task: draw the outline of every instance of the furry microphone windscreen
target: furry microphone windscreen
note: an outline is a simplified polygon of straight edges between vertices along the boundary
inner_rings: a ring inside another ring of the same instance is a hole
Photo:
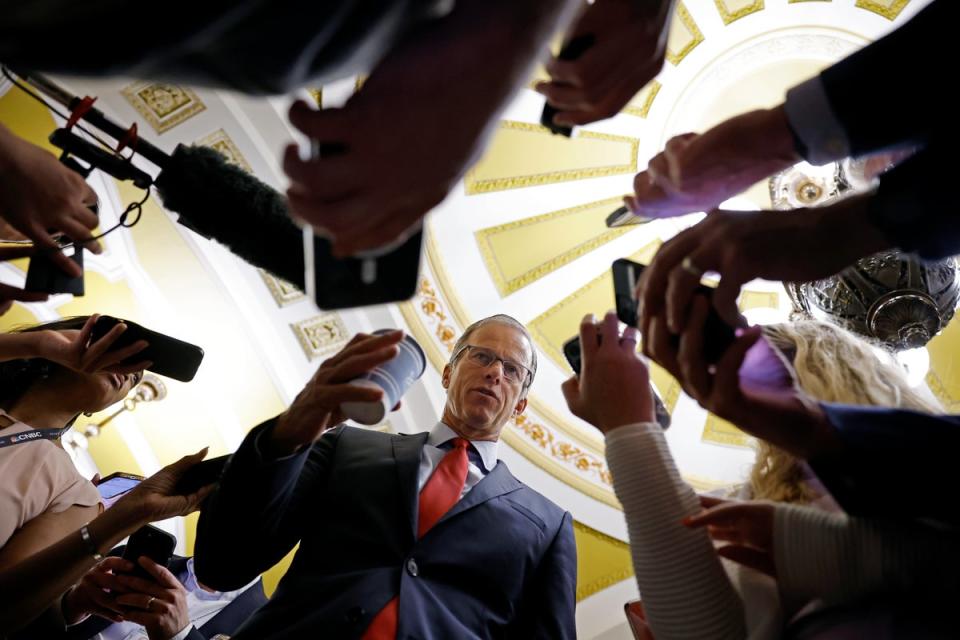
[[[251,264],[264,269],[302,289],[304,285],[303,231],[290,219],[285,198],[280,193],[240,168],[230,164],[216,151],[207,147],[178,145],[166,166],[156,179],[155,184],[166,208],[180,215],[180,223],[203,236],[217,241]]]

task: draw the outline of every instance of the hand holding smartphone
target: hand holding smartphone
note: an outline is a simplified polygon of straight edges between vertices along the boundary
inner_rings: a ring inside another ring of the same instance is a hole
[[[138,559],[142,556],[146,556],[164,568],[168,568],[176,543],[176,537],[152,525],[144,525],[130,536],[121,558],[133,563],[134,569],[128,574],[151,581],[155,581],[153,577],[139,564]]]
[[[620,321],[630,326],[637,326],[638,318],[638,307],[635,295],[636,285],[645,266],[627,259],[618,259],[613,263],[612,268],[617,315]],[[712,304],[713,289],[701,284],[696,288],[696,293],[707,297],[711,302],[704,332],[704,357],[708,363],[716,363],[736,339],[735,329],[729,325],[721,318]],[[672,336],[675,344],[679,345],[679,336]]]
[[[128,326],[112,346],[114,350],[128,346],[140,340],[145,340],[148,344],[146,348],[120,363],[124,365],[147,361],[153,362],[149,370],[157,374],[186,382],[193,379],[204,357],[204,350],[200,347],[149,329],[128,320],[122,320],[109,316],[101,316],[95,324],[91,333],[91,343],[99,340],[121,321]]]

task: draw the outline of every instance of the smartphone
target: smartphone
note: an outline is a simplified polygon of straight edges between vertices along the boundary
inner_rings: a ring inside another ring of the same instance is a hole
[[[574,60],[578,58],[595,43],[595,37],[590,34],[585,34],[574,38],[567,43],[556,56],[560,60]],[[571,126],[558,125],[553,122],[554,117],[559,110],[548,103],[545,103],[540,120],[541,125],[549,129],[553,134],[562,135],[566,137],[571,137],[573,129]]]
[[[109,508],[118,500],[135,487],[145,478],[139,475],[121,472],[116,472],[101,479],[96,486],[100,494],[105,508]]]
[[[578,377],[580,375],[582,360],[580,336],[575,336],[564,343],[563,348],[564,355],[574,372]],[[671,423],[671,417],[665,405],[656,390],[651,386],[654,402],[655,418],[662,429],[668,429]]]
[[[384,251],[373,252],[364,256],[337,258],[332,255],[330,241],[326,238],[315,234],[308,224],[303,230],[303,246],[306,292],[322,310],[334,310],[405,301],[413,297],[418,287],[422,245],[422,230],[418,231],[403,242]],[[346,150],[341,144],[311,140],[311,154],[314,159],[340,155]]]
[[[606,218],[605,223],[608,228],[613,228],[646,224],[657,219],[634,214],[627,206],[622,206],[613,212]]]
[[[139,557],[146,556],[161,566],[167,568],[176,545],[176,538],[172,535],[163,530],[148,524],[143,526],[131,535],[121,557],[136,566],[129,574],[152,581],[156,580],[138,564]]]
[[[203,348],[148,329],[136,323],[109,316],[101,316],[94,325],[90,340],[95,341],[107,334],[117,323],[122,322],[127,325],[127,329],[113,345],[114,349],[122,348],[142,339],[149,343],[145,349],[125,360],[122,364],[131,364],[147,360],[153,362],[149,370],[154,373],[182,381],[187,382],[193,379],[204,357]]]
[[[83,296],[85,292],[84,275],[74,277],[67,275],[47,254],[40,252],[30,258],[24,287],[26,291],[55,294],[60,293],[69,293],[75,296]],[[61,250],[76,264],[83,270],[84,266],[83,249],[80,245],[69,245]]]
[[[307,227],[305,231],[304,254],[306,289],[319,308],[326,310],[343,309],[405,301],[413,297],[418,287],[423,232],[419,231],[398,246],[385,253],[364,257],[335,258],[332,254],[330,242],[326,238],[316,235]]]
[[[637,326],[638,318],[638,306],[633,292],[645,266],[624,258],[614,261],[612,267],[617,315],[620,321],[630,326]],[[704,356],[708,363],[716,363],[736,339],[735,329],[726,323],[719,315],[711,303],[706,321],[704,332]],[[697,293],[712,299],[713,289],[701,284],[695,289]],[[679,335],[672,338],[678,343]]]
[[[207,485],[218,481],[228,460],[231,456],[225,455],[202,461],[187,469],[177,482],[174,490],[176,494],[189,495]]]

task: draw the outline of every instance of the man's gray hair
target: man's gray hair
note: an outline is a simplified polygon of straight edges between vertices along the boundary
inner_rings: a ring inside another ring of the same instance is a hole
[[[530,347],[531,357],[528,367],[531,373],[529,384],[525,385],[524,392],[531,385],[536,374],[537,368],[537,351],[531,335],[524,325],[514,318],[505,314],[497,314],[477,321],[467,327],[454,345],[451,358],[449,362],[450,366],[454,364],[454,359],[459,355],[466,345],[471,334],[480,328],[488,324],[496,323],[506,325],[514,328],[522,332]]]

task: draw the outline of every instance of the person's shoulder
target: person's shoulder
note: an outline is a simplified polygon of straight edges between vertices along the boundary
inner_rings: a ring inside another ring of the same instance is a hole
[[[510,474],[515,479],[519,486],[516,490],[506,494],[506,498],[514,504],[527,509],[541,518],[548,527],[555,528],[561,524],[567,511],[538,491],[530,487]],[[503,460],[498,463],[503,466]]]

